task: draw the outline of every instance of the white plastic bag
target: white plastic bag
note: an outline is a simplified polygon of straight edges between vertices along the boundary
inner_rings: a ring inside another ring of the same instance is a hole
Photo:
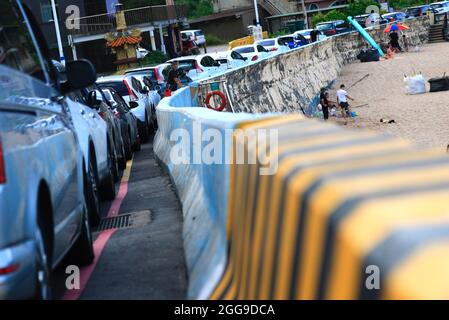
[[[418,94],[425,93],[427,92],[426,87],[426,81],[422,74],[418,74],[418,75],[407,77],[407,75],[404,79],[404,81],[405,85],[407,94]]]

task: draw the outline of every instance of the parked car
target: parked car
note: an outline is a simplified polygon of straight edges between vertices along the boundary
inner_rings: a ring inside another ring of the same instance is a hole
[[[148,97],[149,88],[142,88],[139,80],[131,75],[124,75],[122,76],[111,76],[99,78],[97,81],[97,85],[101,88],[113,88],[119,93],[130,107],[132,113],[138,118],[139,134],[142,142],[148,141],[152,130],[154,129],[152,120],[154,117],[152,104],[149,95]],[[136,102],[137,104],[131,104],[131,102]]]
[[[141,147],[140,139],[138,131],[138,121],[134,114],[131,111],[129,107],[121,96],[112,88],[105,88],[101,90],[105,98],[109,103],[115,114],[120,120],[122,136],[124,141],[125,147],[125,151],[127,160],[131,160],[133,151],[140,151]]]
[[[239,46],[233,49],[244,57],[248,58],[249,62],[254,62],[268,57],[271,55],[269,51],[264,48],[263,46],[255,44],[251,45],[249,45]]]
[[[418,17],[425,16],[427,13],[427,11],[433,11],[437,12],[429,5],[421,5],[423,6],[418,6],[407,8],[404,13],[410,17]]]
[[[181,37],[184,39],[189,39],[193,41],[195,41],[198,46],[205,46],[206,44],[206,38],[202,30],[186,30],[185,31],[181,31]]]
[[[112,110],[102,98],[99,88],[95,85],[94,85],[80,91],[83,95],[86,105],[92,109],[97,111],[100,117],[106,122],[108,129],[108,136],[113,138],[110,142],[112,149],[113,157],[118,165],[118,169],[122,170],[126,168],[126,158],[123,140],[121,131],[120,122],[115,116]],[[114,180],[117,182],[119,178],[118,170],[114,170]],[[113,197],[111,195],[106,197],[107,199]]]
[[[382,18],[390,22],[399,21],[403,21],[409,18],[406,13],[402,12],[391,12],[393,13],[389,13],[382,15]]]
[[[192,82],[193,80],[187,76],[187,71],[186,73],[184,69],[180,69],[180,72],[178,72],[178,77],[182,84],[185,85],[186,85]],[[170,63],[165,63],[158,65],[158,68],[163,68],[162,70],[162,74],[164,78],[164,79],[168,79],[168,74],[172,67]],[[164,85],[164,91],[167,86],[166,81]]]
[[[295,49],[306,45],[310,43],[309,42],[305,37],[300,34],[290,34],[292,35],[287,35],[279,37],[278,36],[278,40],[280,44],[284,44],[290,48],[291,49]]]
[[[431,3],[430,6],[434,11],[436,13],[442,13],[449,12],[449,1],[441,1],[443,2],[439,2]]]
[[[311,38],[310,33],[315,29],[306,29],[304,30],[297,31],[293,34],[296,36],[300,35],[304,37],[304,39],[308,41],[309,42],[311,42]],[[322,31],[316,30],[318,32],[317,41],[321,41],[326,39],[327,37]]]
[[[243,57],[241,54],[234,50],[229,50],[231,51],[225,51],[213,53],[210,54],[211,58],[212,57],[217,61],[223,66],[227,66],[227,69],[233,69],[238,68],[244,66],[248,64],[248,58]]]
[[[85,186],[88,180],[83,164],[83,155],[67,107],[71,103],[66,96],[69,92],[92,84],[97,77],[91,62],[83,60],[67,62],[66,69],[69,81],[61,83],[51,62],[43,35],[36,27],[37,23],[29,9],[19,1],[1,0],[0,32],[3,50],[14,52],[16,59],[0,59],[0,180],[0,299],[52,299],[50,282],[52,271],[67,256],[71,263],[80,266],[92,263],[94,256],[90,225],[84,197]]]
[[[115,183],[114,174],[116,174],[117,168],[116,157],[111,154],[109,146],[113,140],[109,132],[107,123],[100,117],[97,111],[87,107],[85,98],[80,91],[69,93],[68,97],[71,101],[68,105],[72,121],[73,121],[78,140],[84,155],[84,160],[85,171],[89,180],[85,192],[85,197],[91,223],[95,227],[100,221],[101,217],[99,201],[100,192],[106,200],[111,200],[115,198]],[[59,81],[67,81],[65,66],[57,61],[52,61],[54,66],[58,72]]]
[[[338,34],[346,33],[351,31],[351,29],[348,24],[344,21],[342,20],[337,20],[335,21],[330,21],[324,22],[317,24],[316,29],[322,32],[327,36],[332,36]]]
[[[178,61],[179,67],[185,71],[188,77],[195,81],[204,78],[209,77],[215,74],[224,70],[225,66],[222,67],[219,62],[215,61],[208,53],[203,55],[181,57],[169,60],[168,63],[172,63],[174,61]]]
[[[256,45],[260,45],[264,47],[267,50],[271,52],[281,53],[290,51],[290,48],[287,41],[281,42],[283,41],[279,41],[279,38],[270,38],[261,40],[255,42]],[[293,36],[292,38],[292,42],[293,40]]]

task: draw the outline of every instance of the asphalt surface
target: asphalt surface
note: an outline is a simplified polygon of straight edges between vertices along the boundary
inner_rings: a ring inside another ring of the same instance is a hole
[[[170,183],[169,178],[156,163],[154,156],[152,143],[143,144],[140,152],[135,153],[129,179],[128,190],[120,208],[119,215],[131,214],[132,226],[116,230],[109,239],[89,279],[80,292],[79,299],[88,300],[130,299],[135,300],[158,299],[186,299],[187,280],[182,238],[182,224],[183,220],[181,207]],[[57,298],[63,297],[65,292],[65,267],[64,262],[55,273],[53,289]],[[107,215],[110,209],[111,203],[103,203],[102,208],[103,218]],[[98,237],[101,232],[94,232],[94,238]]]

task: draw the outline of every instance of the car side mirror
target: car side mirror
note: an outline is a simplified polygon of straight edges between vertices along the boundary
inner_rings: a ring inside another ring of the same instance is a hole
[[[215,68],[216,67],[220,67],[221,66],[220,61],[219,63],[218,61],[214,63]]]
[[[136,101],[130,101],[129,103],[130,109],[134,109],[140,106],[139,105]]]
[[[68,61],[65,66],[67,81],[63,83],[62,88],[63,93],[71,92],[82,89],[88,87],[92,85],[96,82],[97,78],[97,74],[95,68],[91,62],[87,60],[81,59],[82,60]]]
[[[95,91],[90,91],[87,96],[86,102],[89,107],[97,110],[99,109],[102,102],[102,100],[97,97],[97,92]]]

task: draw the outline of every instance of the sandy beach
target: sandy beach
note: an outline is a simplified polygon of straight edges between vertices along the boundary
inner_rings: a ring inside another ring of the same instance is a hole
[[[335,90],[343,83],[349,88],[348,93],[356,100],[352,103],[353,109],[360,115],[355,119],[349,121],[348,126],[355,128],[364,128],[387,133],[412,140],[422,147],[433,147],[440,148],[445,151],[449,143],[449,91],[443,92],[414,95],[406,95],[404,80],[404,75],[411,75],[417,72],[421,72],[427,81],[432,77],[441,76],[446,72],[449,76],[449,43],[439,43],[435,44],[428,44],[420,48],[420,52],[415,52],[413,47],[410,52],[397,54],[393,60],[385,60],[378,62],[360,63],[358,62],[345,66],[330,92],[332,100],[335,100]],[[381,119],[395,120],[394,124],[380,123]],[[364,77],[364,79],[350,89],[351,86]],[[430,87],[427,82],[427,91]]]

